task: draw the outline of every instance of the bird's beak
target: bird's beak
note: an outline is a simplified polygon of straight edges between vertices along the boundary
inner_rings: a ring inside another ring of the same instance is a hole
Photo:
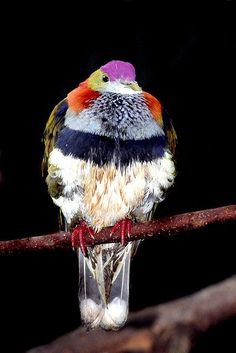
[[[134,90],[135,91],[139,91],[143,90],[141,88],[136,81],[122,81],[121,83],[125,86],[129,88]]]

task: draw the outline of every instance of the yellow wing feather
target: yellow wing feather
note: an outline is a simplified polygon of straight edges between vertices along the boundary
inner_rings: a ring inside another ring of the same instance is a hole
[[[65,113],[67,109],[67,99],[64,99],[58,103],[54,108],[50,115],[45,128],[43,135],[43,140],[45,147],[41,169],[42,167],[42,176],[44,177],[47,171],[48,165],[48,160],[50,153],[52,150],[54,146],[56,137],[59,130],[61,129],[64,122],[65,117]]]

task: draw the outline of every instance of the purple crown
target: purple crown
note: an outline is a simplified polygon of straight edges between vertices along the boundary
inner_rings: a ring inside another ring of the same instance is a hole
[[[102,66],[101,67],[100,69],[109,76],[110,81],[113,81],[117,79],[122,79],[130,81],[134,81],[135,79],[135,69],[132,64],[131,64],[127,62],[117,60],[113,60]]]

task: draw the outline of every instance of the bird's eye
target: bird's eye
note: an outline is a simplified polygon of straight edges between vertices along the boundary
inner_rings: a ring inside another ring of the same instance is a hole
[[[108,82],[109,80],[108,76],[104,75],[103,76],[102,78],[103,82]]]

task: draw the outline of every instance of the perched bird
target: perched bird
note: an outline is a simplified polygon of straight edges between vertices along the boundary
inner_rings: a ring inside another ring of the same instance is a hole
[[[43,168],[47,173],[46,181],[49,193],[53,201],[60,209],[64,217],[68,229],[72,234],[72,245],[77,251],[79,259],[79,293],[81,320],[89,329],[98,326],[108,330],[116,330],[123,326],[127,318],[128,310],[130,261],[139,243],[129,241],[128,237],[131,231],[131,223],[147,221],[151,218],[156,205],[164,199],[165,191],[174,183],[175,167],[173,158],[176,142],[176,134],[171,121],[163,114],[160,102],[152,95],[143,91],[135,80],[135,70],[132,64],[114,59],[94,72],[54,108],[47,123],[44,134],[45,151],[43,161]],[[119,230],[121,242],[86,247],[84,234],[95,237],[97,232],[107,226],[112,226],[111,236]]]

